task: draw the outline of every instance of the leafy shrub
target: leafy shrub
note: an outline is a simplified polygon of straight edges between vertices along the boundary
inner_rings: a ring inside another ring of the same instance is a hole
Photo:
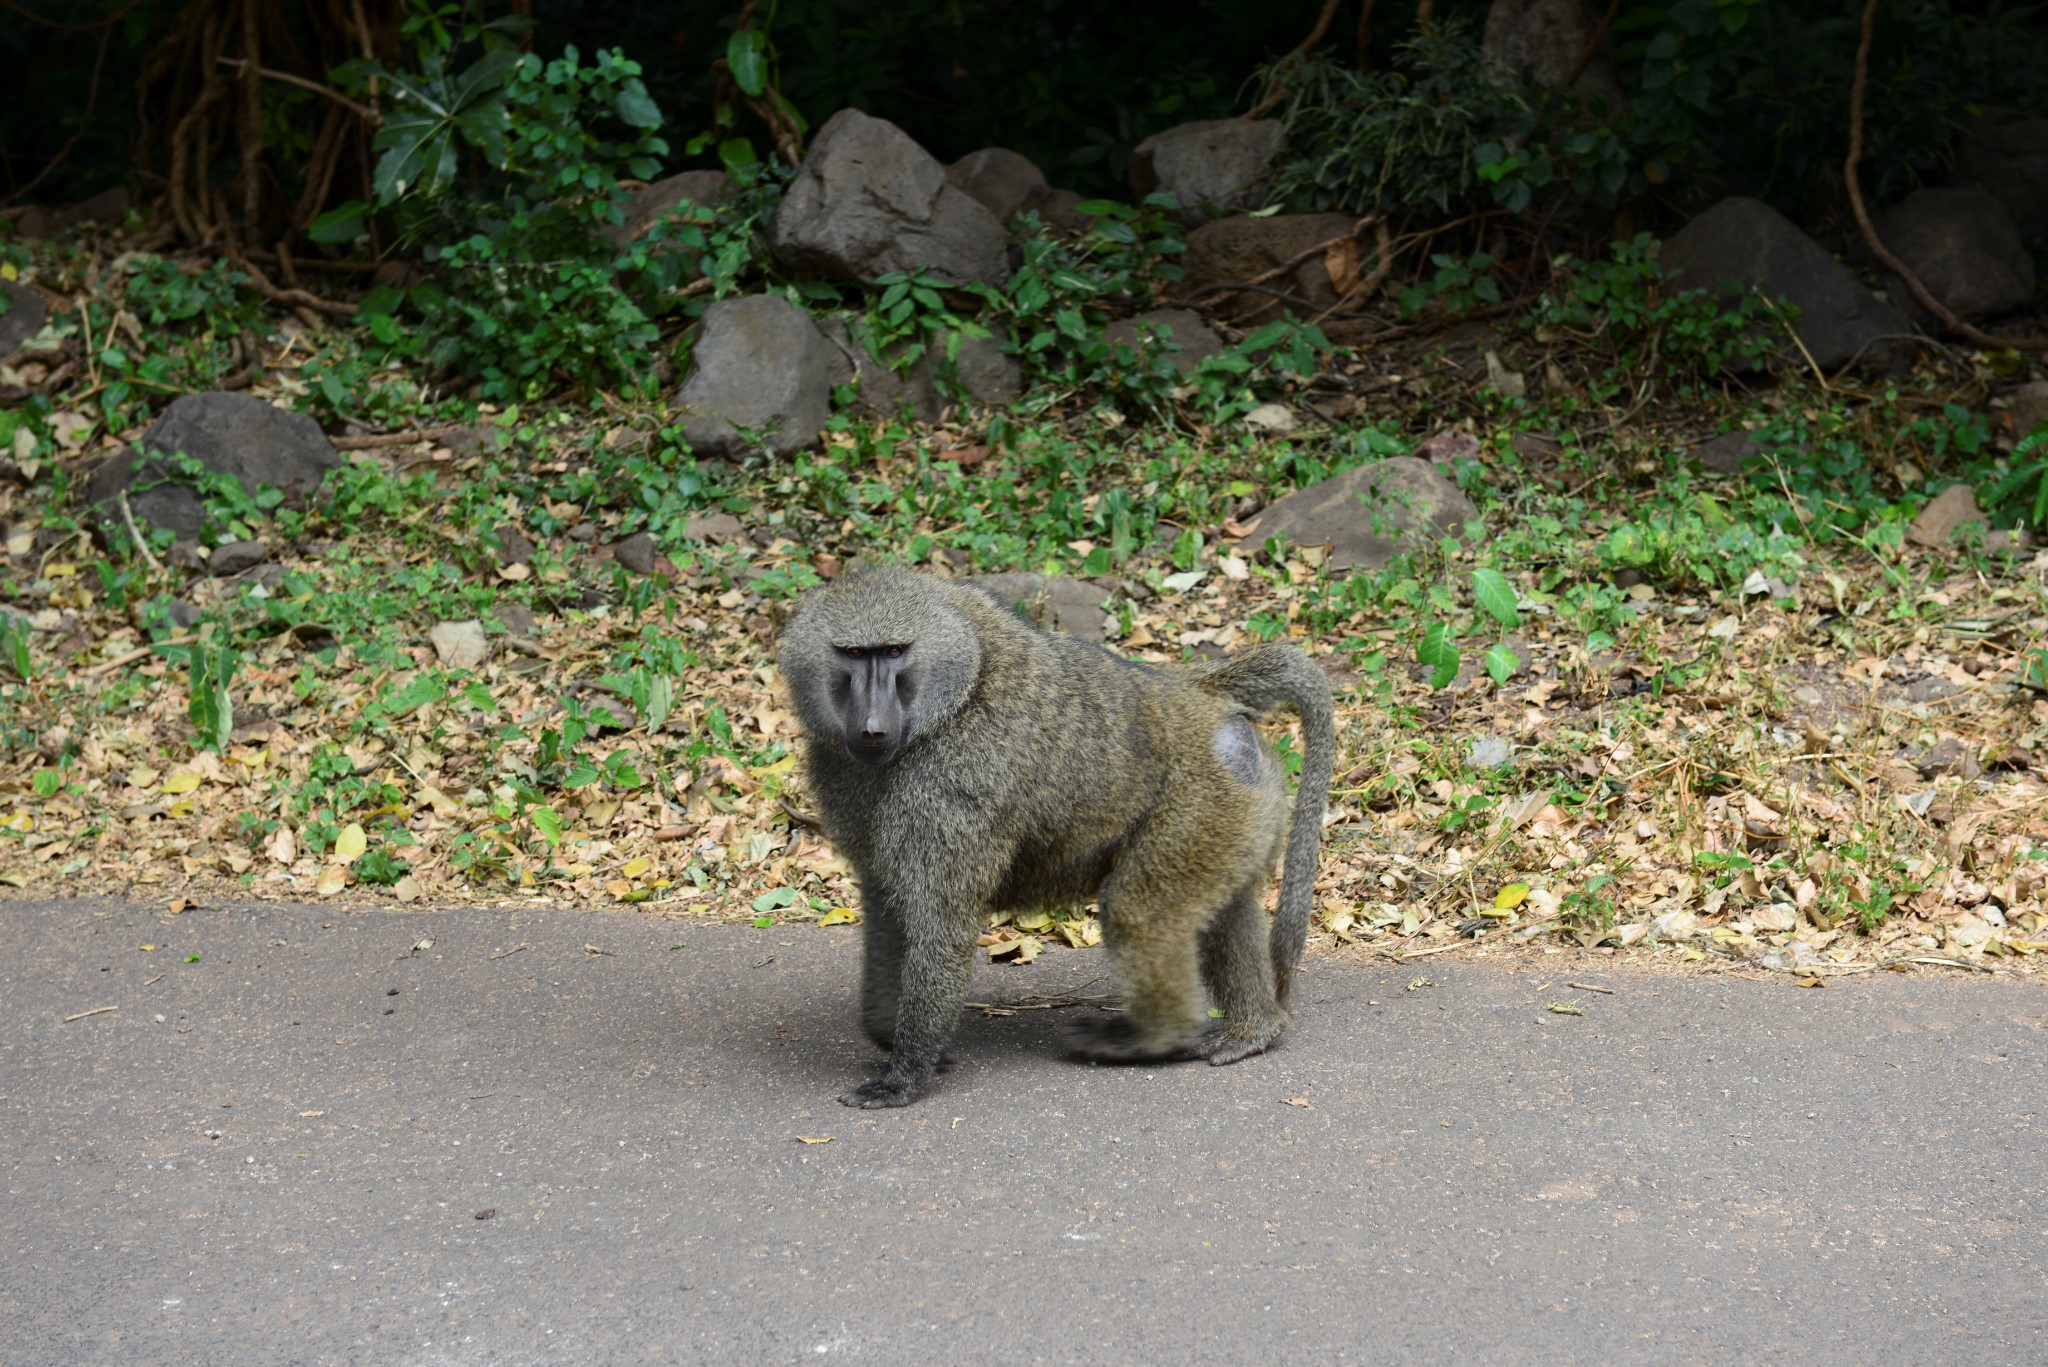
[[[1611,243],[1612,260],[1585,262],[1563,257],[1555,264],[1555,287],[1545,292],[1523,323],[1532,329],[1568,332],[1583,344],[1594,344],[1632,365],[1668,368],[1685,374],[1711,375],[1733,362],[1749,367],[1774,350],[1773,319],[1790,311],[1786,305],[1772,311],[1753,295],[1729,298],[1706,290],[1671,289],[1658,262],[1658,242],[1643,232],[1632,239]]]

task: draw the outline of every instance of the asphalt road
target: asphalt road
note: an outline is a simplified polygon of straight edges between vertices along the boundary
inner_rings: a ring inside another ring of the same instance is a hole
[[[1684,979],[1555,959],[1310,962],[1304,1020],[1277,1053],[1234,1066],[1105,1069],[1063,1060],[1053,1038],[1064,1009],[969,1015],[939,1090],[908,1111],[855,1113],[833,1099],[875,1061],[852,1023],[856,930],[718,928],[621,912],[361,912],[268,905],[162,915],[159,906],[13,900],[0,914],[0,1363],[768,1363],[856,1358],[885,1363],[1610,1363],[2041,1364],[2048,1361],[2043,1109],[2048,1107],[2048,986],[2003,978],[1861,976],[1820,991],[1729,977]],[[977,1001],[1102,992],[1100,953],[1047,953],[1034,966],[978,969]]]

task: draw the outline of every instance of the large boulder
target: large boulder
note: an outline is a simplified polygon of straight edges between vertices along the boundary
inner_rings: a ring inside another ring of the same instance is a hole
[[[1919,189],[1888,211],[1876,224],[1880,239],[1950,311],[1965,319],[1983,318],[2017,309],[2033,299],[2036,283],[2035,267],[2005,204],[1982,186]],[[1889,296],[1919,322],[1931,325],[1933,317],[1895,276]]]
[[[739,429],[749,429],[772,455],[784,456],[814,444],[829,415],[831,382],[828,376],[836,350],[805,311],[770,293],[717,301],[707,308],[701,320],[691,366],[675,401],[687,412],[682,432],[696,454],[732,459],[758,449]]]
[[[119,526],[122,518],[114,504],[125,491],[130,510],[139,521],[175,531],[181,539],[198,537],[207,523],[200,493],[168,457],[182,452],[206,471],[233,477],[250,495],[263,485],[276,486],[292,499],[308,497],[343,459],[313,419],[241,392],[211,392],[183,396],[173,401],[143,435],[139,443],[104,463],[90,478],[87,493],[104,523]]]
[[[0,277],[0,362],[5,360],[19,350],[42,330],[48,315],[47,305],[39,292]]]
[[[2048,117],[2010,109],[1995,109],[1984,114],[1964,128],[1957,145],[1955,176],[1958,183],[1979,183],[2006,205],[2020,234],[2030,237],[2048,233]]]
[[[1229,209],[1262,207],[1271,178],[1272,163],[1286,142],[1286,129],[1278,119],[1191,121],[1146,138],[1133,151],[1129,172],[1133,187],[1140,197],[1163,191],[1176,199],[1183,222],[1196,223]]]
[[[1040,626],[1100,643],[1105,639],[1108,616],[1102,605],[1109,595],[1095,583],[1062,576],[1048,576],[1030,571],[971,576],[964,582],[986,593],[1004,607],[1015,609]]]
[[[1789,301],[1801,311],[1794,331],[1815,365],[1834,371],[1854,361],[1869,368],[1896,371],[1909,367],[1913,354],[1910,323],[1899,310],[1879,299],[1843,265],[1775,209],[1756,199],[1730,196],[1695,218],[1662,246],[1661,263],[1680,288],[1757,290],[1773,299]]]
[[[1492,0],[1480,42],[1482,69],[1497,81],[1512,82],[1525,78],[1548,89],[1561,87],[1578,72],[1570,89],[1584,99],[1602,101],[1609,112],[1620,113],[1626,105],[1610,40],[1604,37],[1581,72],[1578,64],[1599,28],[1599,12],[1580,0]]]
[[[1171,355],[1173,365],[1181,376],[1189,375],[1207,358],[1222,353],[1223,341],[1200,315],[1185,309],[1163,309],[1112,322],[1103,330],[1103,340],[1113,346],[1128,346],[1143,356],[1163,352]]]
[[[622,206],[623,222],[601,231],[606,239],[620,246],[644,237],[665,215],[685,204],[708,207],[718,205],[733,193],[730,178],[722,171],[690,170],[653,182],[631,195]]]
[[[969,154],[947,168],[947,180],[986,207],[999,223],[1006,227],[1017,213],[1037,208],[1052,195],[1053,190],[1043,172],[1027,158],[1009,149],[991,146]]]
[[[770,244],[777,257],[794,272],[867,284],[891,272],[924,272],[952,284],[1000,284],[1009,276],[1004,227],[982,203],[950,181],[942,165],[894,124],[848,108],[834,115],[822,128],[788,188],[771,228]]]
[[[1411,456],[1388,459],[1353,469],[1283,497],[1258,514],[1250,539],[1257,545],[1275,535],[1284,535],[1293,547],[1330,545],[1329,568],[1381,569],[1395,553],[1419,550],[1435,534],[1457,533],[1478,513],[1467,497],[1429,461]]]
[[[1189,290],[1199,291],[1231,321],[1246,324],[1265,322],[1285,311],[1313,316],[1339,302],[1324,254],[1312,254],[1285,275],[1260,281],[1257,292],[1228,293],[1206,287],[1249,282],[1325,242],[1351,234],[1358,220],[1342,213],[1234,217],[1205,224],[1188,234],[1183,261]],[[1270,291],[1291,296],[1293,301],[1277,298]]]

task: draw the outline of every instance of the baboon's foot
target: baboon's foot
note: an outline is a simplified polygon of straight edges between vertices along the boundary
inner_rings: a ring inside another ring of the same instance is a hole
[[[1289,1019],[1284,1013],[1275,1011],[1270,1018],[1245,1021],[1222,1021],[1206,1035],[1201,1045],[1202,1056],[1212,1065],[1227,1065],[1264,1052],[1271,1048],[1285,1031]]]
[[[1074,1021],[1065,1031],[1065,1043],[1070,1053],[1099,1062],[1125,1063],[1166,1062],[1202,1057],[1201,1038],[1160,1039],[1143,1031],[1129,1016],[1107,1016]]]
[[[909,1105],[923,1092],[922,1084],[915,1081],[894,1079],[886,1076],[870,1080],[838,1098],[845,1106],[863,1109],[897,1108]]]

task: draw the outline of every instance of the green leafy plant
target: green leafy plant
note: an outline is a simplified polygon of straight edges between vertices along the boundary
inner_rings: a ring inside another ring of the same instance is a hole
[[[225,754],[233,729],[233,707],[229,689],[239,663],[239,655],[228,647],[196,645],[191,648],[188,666],[188,716],[197,731],[200,745]]]
[[[2048,427],[2039,427],[2021,439],[2010,454],[2008,472],[1986,491],[1986,500],[1995,518],[2006,525],[2022,521],[2038,534],[2048,523]]]

